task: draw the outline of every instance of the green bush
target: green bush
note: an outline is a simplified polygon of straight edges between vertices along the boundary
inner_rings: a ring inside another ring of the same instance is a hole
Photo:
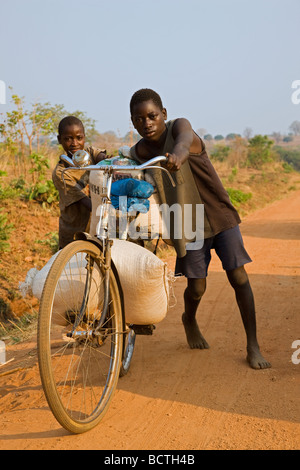
[[[1,176],[7,176],[6,172],[1,172],[0,170],[0,200],[9,199],[14,199],[18,197],[22,197],[23,192],[25,185],[25,180],[21,177],[17,179],[15,179],[11,181],[7,185],[3,185],[3,183],[1,180]]]
[[[282,167],[284,171],[284,173],[290,173],[294,171],[294,169],[289,163],[285,162],[283,162],[282,165]]]
[[[44,206],[47,204],[50,205],[53,203],[58,201],[59,197],[58,192],[55,187],[52,180],[46,180],[46,172],[49,168],[49,162],[48,158],[40,154],[36,153],[31,153],[30,158],[32,163],[32,167],[30,172],[33,176],[33,184],[29,188],[27,192],[27,196],[29,200],[34,200],[40,203]],[[35,176],[38,175],[38,179],[39,180],[35,181]]]
[[[49,162],[47,158],[39,154],[34,153],[30,156],[32,165],[30,172],[33,176],[33,181],[31,184],[27,184],[23,176],[12,180],[7,184],[5,186],[1,180],[2,176],[7,176],[7,172],[0,171],[0,195],[0,199],[12,199],[18,197],[36,201],[43,205],[43,206],[52,204],[58,202],[59,198],[59,194],[52,181],[46,179],[46,172],[49,168]],[[36,179],[36,175],[38,175],[38,179]]]
[[[230,150],[230,148],[231,147],[220,144],[218,145],[216,145],[215,149],[211,152],[211,156],[213,160],[222,162],[226,160],[228,157]]]
[[[50,205],[55,202],[59,201],[59,196],[58,192],[53,183],[52,180],[48,180],[44,181],[40,181],[36,183],[30,187],[27,193],[27,198],[30,200],[34,200],[44,205],[47,204],[46,203]]]
[[[274,142],[268,138],[268,136],[257,135],[250,139],[249,142],[247,162],[248,166],[252,168],[261,169],[263,164],[268,162],[272,160],[271,148]]]
[[[279,156],[280,160],[284,161],[285,162],[295,170],[300,172],[300,150],[294,149],[288,149],[283,147],[277,146],[273,149],[276,151]],[[287,167],[283,167],[285,171]]]
[[[240,204],[246,202],[252,198],[252,193],[246,193],[240,190],[235,189],[231,188],[226,188],[226,190],[230,198],[231,202],[234,206],[239,207]]]

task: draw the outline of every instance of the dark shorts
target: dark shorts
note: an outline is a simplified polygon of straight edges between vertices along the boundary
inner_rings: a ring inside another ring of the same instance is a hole
[[[204,244],[202,248],[198,250],[188,250],[186,256],[179,258],[177,257],[175,272],[176,276],[184,275],[188,278],[195,278],[199,279],[207,277],[208,267],[211,260],[211,249],[215,249],[216,252],[222,263],[223,270],[230,271],[252,261],[244,247],[243,241],[239,226],[236,227],[226,230],[210,238],[204,240]]]

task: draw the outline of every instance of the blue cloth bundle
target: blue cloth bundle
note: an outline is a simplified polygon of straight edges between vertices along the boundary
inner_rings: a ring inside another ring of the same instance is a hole
[[[119,197],[123,196],[127,197],[127,212],[136,211],[144,213],[148,212],[150,205],[148,198],[153,194],[154,190],[153,186],[146,181],[129,178],[118,180],[112,183],[111,194],[111,202],[115,209],[119,209],[124,210],[124,208],[120,208],[120,204]]]

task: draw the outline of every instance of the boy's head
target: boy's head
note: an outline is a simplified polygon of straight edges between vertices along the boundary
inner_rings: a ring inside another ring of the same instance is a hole
[[[151,89],[146,88],[136,91],[130,100],[130,109],[132,122],[135,128],[143,138],[149,141],[157,141],[166,130],[165,121],[167,118],[167,112],[162,103],[161,97],[156,92]]]
[[[133,110],[134,106],[146,101],[152,100],[160,109],[161,110],[163,110],[163,106],[161,98],[154,90],[146,88],[142,89],[141,89],[134,93],[131,99],[130,104],[130,109],[131,115],[133,114]]]
[[[58,128],[58,141],[62,146],[68,156],[72,156],[77,150],[83,150],[85,143],[85,132],[83,124],[81,120],[74,116],[67,116],[60,121]]]

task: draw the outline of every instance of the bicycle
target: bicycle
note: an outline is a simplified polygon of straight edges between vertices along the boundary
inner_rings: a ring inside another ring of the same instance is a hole
[[[122,287],[118,274],[111,257],[111,248],[113,241],[109,235],[106,215],[109,207],[113,174],[121,166],[113,165],[99,165],[76,166],[73,154],[73,159],[66,156],[60,157],[71,166],[62,171],[104,171],[105,181],[102,190],[102,199],[96,237],[83,233],[76,234],[75,240],[60,251],[54,261],[48,274],[41,297],[38,327],[38,354],[40,374],[44,392],[50,408],[57,421],[67,430],[75,434],[85,432],[93,428],[101,421],[108,409],[119,379],[128,372],[133,354],[136,334],[152,334],[153,326],[126,325]],[[122,172],[127,171],[159,168],[167,173],[174,187],[174,182],[167,169],[156,164],[167,160],[165,156],[158,156],[141,165],[121,167]]]

